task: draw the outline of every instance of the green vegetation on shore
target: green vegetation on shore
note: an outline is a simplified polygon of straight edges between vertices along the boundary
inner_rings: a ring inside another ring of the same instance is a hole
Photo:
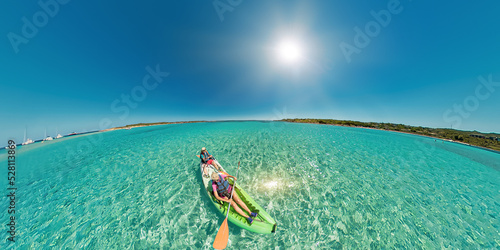
[[[360,127],[394,131],[416,134],[421,135],[459,142],[500,151],[500,134],[492,133],[483,133],[475,131],[464,131],[452,129],[418,127],[400,124],[368,122],[350,121],[326,119],[284,119],[280,121],[303,123],[324,124],[336,125],[341,126]]]

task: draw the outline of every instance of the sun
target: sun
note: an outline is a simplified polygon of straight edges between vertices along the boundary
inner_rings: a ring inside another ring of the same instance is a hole
[[[300,44],[296,41],[292,40],[283,40],[282,42],[278,44],[277,48],[277,54],[280,60],[286,63],[295,63],[300,61],[300,60],[303,56],[303,51]]]

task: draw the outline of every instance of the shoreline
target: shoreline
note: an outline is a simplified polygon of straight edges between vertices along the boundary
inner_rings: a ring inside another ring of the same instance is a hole
[[[364,126],[337,124],[326,123],[306,121],[293,121],[290,119],[285,119],[281,120],[274,120],[274,122],[279,121],[277,122],[300,123],[322,125],[329,125],[343,127],[348,127],[368,129],[394,132],[411,135],[422,136],[427,138],[455,143],[476,148],[481,149],[500,154],[500,150],[472,144],[460,141],[428,135],[416,133],[405,131],[401,131],[389,129],[377,128]],[[168,122],[146,123],[131,124],[129,125],[111,128],[103,130],[97,131],[95,132],[106,132],[110,131],[126,129],[126,130],[134,128],[143,127],[162,125],[177,124],[195,123],[214,122],[222,122],[233,121],[231,120],[222,120],[220,121],[188,121]],[[234,120],[237,121],[257,121],[255,120]],[[267,121],[266,119],[261,121]],[[314,119],[308,119],[311,120],[316,120]]]
[[[110,128],[108,129],[100,130],[97,132],[105,132],[117,130],[124,130],[122,129],[128,130],[134,128],[143,127],[156,126],[161,125],[178,124],[197,123],[214,122],[218,122],[216,121],[180,121],[176,122],[167,122],[147,123],[143,123],[133,124],[117,127]]]
[[[276,122],[299,123],[308,124],[325,125],[329,125],[343,127],[359,128],[375,130],[383,131],[387,131],[411,135],[426,137],[432,139],[450,142],[481,149],[500,154],[500,150],[495,149],[472,144],[460,141],[428,135],[403,131],[371,127],[365,126],[351,125],[341,124],[314,122],[309,120],[320,120],[318,119],[308,119],[309,121],[300,120],[294,119],[284,119],[282,120],[229,120],[213,121],[188,121],[166,122],[146,123],[130,124],[128,125],[101,130],[78,133],[64,136],[63,138],[66,138],[75,136],[83,136],[95,133],[112,131],[119,130],[129,130],[133,128],[145,127],[163,125],[176,124],[199,123],[221,122],[240,121],[238,122],[251,121],[267,121]],[[34,142],[37,143],[42,142],[39,140]]]
[[[405,134],[425,137],[437,140],[445,141],[459,144],[476,148],[481,149],[500,154],[500,150],[498,150],[490,148],[477,145],[475,145],[463,142],[450,139],[437,137],[415,133],[408,132],[404,131],[400,131],[387,129],[368,127],[362,126],[357,126],[338,124],[326,124],[317,122],[289,121],[285,119],[283,120],[277,120],[280,121],[291,123],[302,123],[306,124],[327,125],[345,127],[359,128],[375,130],[383,131],[387,131]]]
[[[141,123],[131,124],[123,126],[105,129],[97,131],[98,132],[105,132],[117,130],[121,130],[123,129],[127,130],[135,128],[139,128],[146,127],[163,125],[176,124],[196,123],[211,122],[220,122],[218,121],[179,121],[177,122],[161,122],[145,123]]]
[[[105,132],[117,130],[128,129],[136,128],[140,127],[144,127],[162,125],[177,124],[198,123],[202,123],[223,122],[237,122],[258,121],[275,121],[273,120],[207,120],[203,121],[186,121],[166,122],[145,123],[132,124],[126,125],[125,126],[115,127],[107,129],[96,131],[97,132]]]

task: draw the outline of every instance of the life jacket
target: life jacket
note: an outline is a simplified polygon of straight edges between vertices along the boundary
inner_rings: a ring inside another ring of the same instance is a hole
[[[219,174],[220,181],[216,181],[217,188],[217,192],[218,194],[226,197],[230,197],[230,193],[228,191],[230,185],[228,181],[222,178],[223,177]]]
[[[209,154],[208,150],[204,151],[206,152],[200,154],[200,158],[203,163],[206,163],[209,159],[210,152]]]

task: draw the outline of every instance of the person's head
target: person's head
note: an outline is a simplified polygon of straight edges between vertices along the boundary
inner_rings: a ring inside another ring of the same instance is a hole
[[[219,175],[217,173],[213,172],[211,176],[211,179],[214,181],[219,181]]]
[[[203,154],[206,150],[206,148],[204,147],[202,147],[201,151]]]

